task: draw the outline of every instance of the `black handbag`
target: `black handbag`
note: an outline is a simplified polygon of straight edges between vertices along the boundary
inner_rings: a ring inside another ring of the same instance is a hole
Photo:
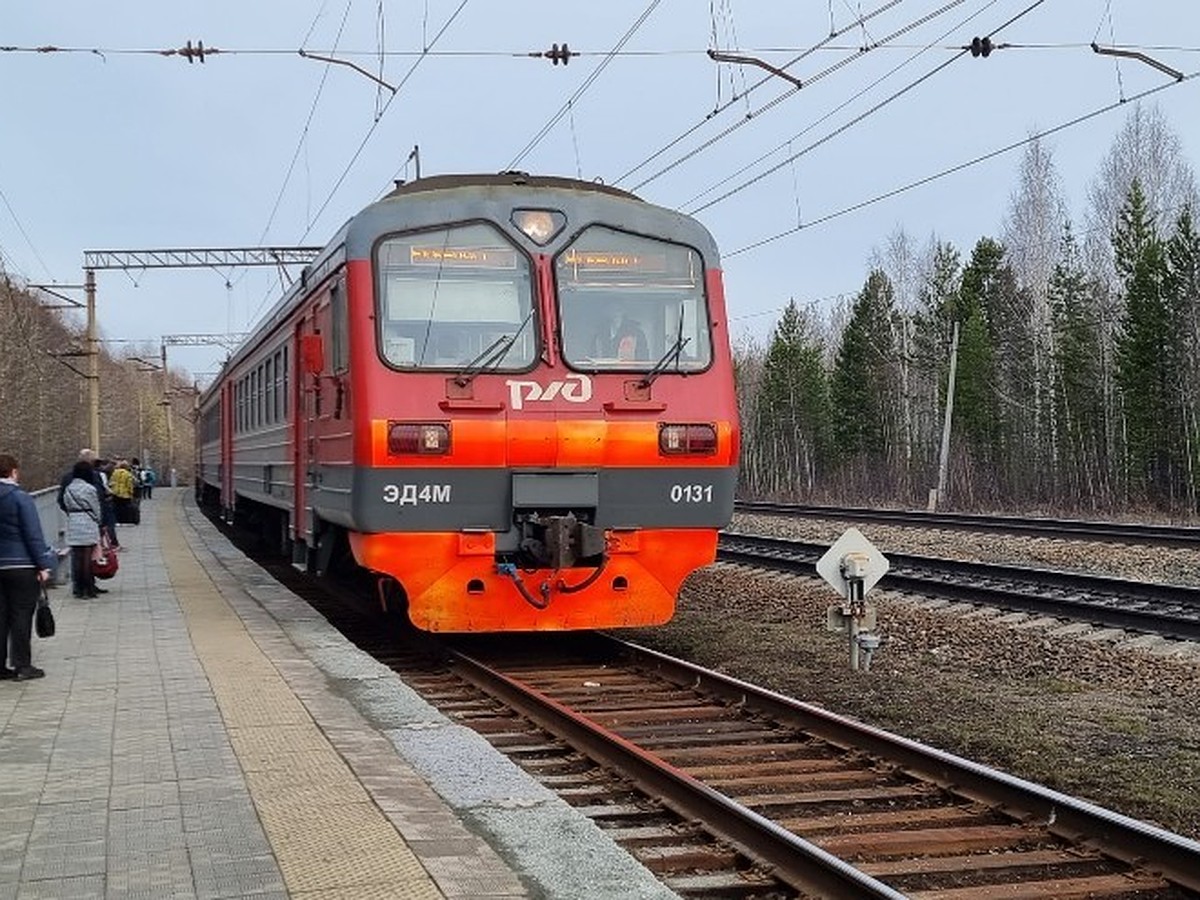
[[[54,636],[56,627],[54,618],[45,588],[43,587],[41,596],[38,600],[35,615],[35,630],[38,638],[49,638]]]

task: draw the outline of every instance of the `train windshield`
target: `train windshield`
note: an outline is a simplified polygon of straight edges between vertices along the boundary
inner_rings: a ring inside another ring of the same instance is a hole
[[[380,315],[378,316],[380,351],[385,362],[400,369],[462,369],[482,362],[488,370],[523,371],[532,365],[536,355],[537,324],[533,315],[530,262],[497,229],[483,223],[392,237],[380,243],[376,257]]]
[[[600,225],[587,228],[555,261],[563,355],[573,368],[589,370],[653,371],[663,373],[700,371],[710,365],[712,354],[705,294],[703,261],[695,250],[682,245],[621,232]]]

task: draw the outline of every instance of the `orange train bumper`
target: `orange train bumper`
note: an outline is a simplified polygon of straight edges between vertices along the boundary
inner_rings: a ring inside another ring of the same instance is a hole
[[[597,581],[574,593],[562,593],[557,584],[578,585],[594,572],[592,568],[566,569],[555,574],[547,570],[516,572],[533,598],[544,598],[543,585],[550,581],[549,604],[539,610],[524,599],[511,577],[496,570],[494,536],[490,533],[350,533],[350,543],[358,563],[369,569],[395,577],[407,593],[409,618],[420,629],[439,632],[482,632],[589,629],[663,624],[673,616],[678,589],[688,573],[715,560],[718,531],[703,529],[671,529],[609,533],[609,561]]]

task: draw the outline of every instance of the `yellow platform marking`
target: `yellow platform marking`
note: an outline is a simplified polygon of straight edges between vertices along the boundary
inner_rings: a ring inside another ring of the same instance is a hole
[[[305,900],[335,900],[339,898],[443,898],[409,847],[366,792],[275,668],[247,632],[240,618],[220,594],[185,541],[179,521],[180,505],[171,504],[172,514],[160,516],[162,552],[196,652],[211,685],[252,798],[290,894]]]

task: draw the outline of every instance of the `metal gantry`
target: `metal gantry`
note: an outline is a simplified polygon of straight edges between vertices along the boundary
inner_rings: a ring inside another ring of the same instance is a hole
[[[161,403],[165,411],[167,430],[167,474],[171,473],[173,466],[173,408],[170,397],[185,393],[191,393],[194,401],[198,398],[198,392],[194,391],[188,392],[170,389],[167,346],[220,346],[231,352],[248,336],[244,333],[192,333],[163,335],[161,341],[161,366],[163,373],[163,399]]]
[[[221,269],[235,267],[306,265],[315,259],[322,247],[295,247],[199,248],[154,249],[142,250],[96,250],[84,251],[84,270],[115,269],[187,268],[214,268]]]
[[[100,445],[99,410],[99,355],[95,303],[97,270],[136,270],[174,268],[210,268],[215,269],[274,266],[285,272],[288,266],[307,265],[316,259],[322,248],[309,246],[277,246],[272,247],[192,248],[171,248],[136,250],[85,250],[83,267],[85,275],[83,288],[86,296],[87,326],[86,338],[89,363],[87,378],[89,382],[89,438],[92,448],[99,451]],[[226,342],[234,337],[230,335],[172,335],[171,338],[187,339],[188,345],[200,345],[207,342],[228,346]],[[164,337],[162,354],[165,381],[166,377],[165,348],[168,342]],[[223,340],[204,340],[219,337]]]

